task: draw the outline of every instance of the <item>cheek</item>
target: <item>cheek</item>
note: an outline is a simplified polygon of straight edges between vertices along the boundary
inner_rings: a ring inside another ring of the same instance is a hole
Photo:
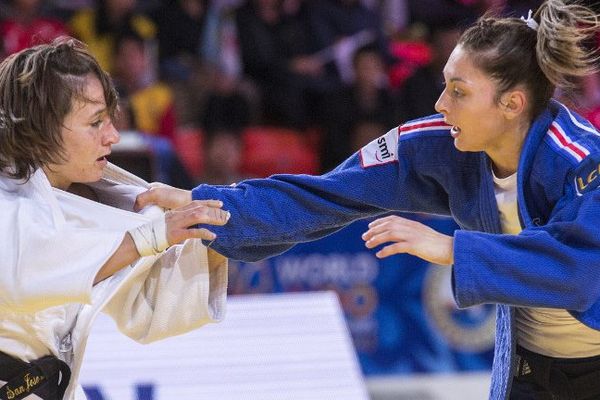
[[[468,125],[474,128],[478,127],[482,129],[486,127],[491,127],[497,125],[497,111],[493,108],[489,106],[484,106],[482,101],[475,101],[471,103],[470,107],[464,109],[462,113],[462,117]]]
[[[494,115],[490,115],[488,118],[484,118],[480,121],[479,125],[475,125],[475,131],[477,139],[476,138],[477,142],[485,146],[489,144],[495,143],[502,134],[504,132],[502,123]]]
[[[73,143],[68,149],[69,162],[79,170],[81,171],[92,168],[92,166],[96,159],[97,152],[95,152],[96,147],[89,143]]]

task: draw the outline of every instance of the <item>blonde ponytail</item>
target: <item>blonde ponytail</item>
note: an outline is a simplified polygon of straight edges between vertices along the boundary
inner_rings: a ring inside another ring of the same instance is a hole
[[[597,71],[598,52],[585,48],[585,40],[592,37],[600,28],[600,17],[588,8],[577,4],[566,4],[564,0],[546,0],[540,7],[532,18],[497,18],[485,15],[462,35],[459,44],[472,54],[474,64],[497,82],[497,99],[505,92],[519,85],[524,86],[529,92],[531,108],[530,112],[532,119],[546,108],[557,87],[567,88],[571,86],[572,78],[589,74]]]
[[[588,75],[595,72],[598,68],[596,64],[599,59],[598,50],[594,51],[584,46],[585,41],[593,36],[600,27],[600,20],[598,15],[586,7],[576,4],[567,4],[562,0],[546,0],[537,11],[536,16],[538,23],[536,53],[540,67],[548,79],[557,87],[570,87],[569,77]]]

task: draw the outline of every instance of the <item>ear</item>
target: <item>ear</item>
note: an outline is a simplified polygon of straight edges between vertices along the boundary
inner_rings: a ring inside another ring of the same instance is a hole
[[[527,97],[525,91],[520,89],[516,89],[507,92],[502,95],[499,102],[501,108],[505,115],[507,119],[514,119],[518,117],[524,113],[526,109],[527,105]]]

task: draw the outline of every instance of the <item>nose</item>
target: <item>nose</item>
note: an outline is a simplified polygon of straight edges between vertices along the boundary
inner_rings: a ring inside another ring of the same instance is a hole
[[[447,115],[447,110],[444,97],[445,97],[445,88],[444,90],[440,95],[438,99],[435,104],[435,110],[439,113],[443,114],[445,118]]]
[[[120,140],[120,135],[119,133],[111,121],[106,128],[106,131],[104,137],[104,145],[112,145],[118,143]]]

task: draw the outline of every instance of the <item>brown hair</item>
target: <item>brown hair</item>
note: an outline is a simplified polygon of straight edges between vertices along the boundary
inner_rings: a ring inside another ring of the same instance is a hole
[[[87,76],[91,74],[97,77],[102,85],[109,116],[113,117],[117,107],[117,96],[116,91],[108,75],[102,69],[83,43],[71,38],[64,37],[56,40],[50,44],[44,44],[29,48],[10,56],[0,64],[0,171],[13,178],[28,179],[36,169],[46,165],[64,162],[63,145],[61,130],[65,118],[71,110],[74,99],[86,100],[83,94]]]
[[[589,74],[595,71],[594,63],[599,59],[597,53],[586,48],[584,44],[600,27],[598,17],[592,10],[577,4],[566,4],[564,0],[545,0],[533,17],[538,25],[536,29],[529,26],[522,18],[496,18],[485,15],[462,35],[459,43],[465,50],[474,53],[473,61],[475,65],[498,82],[497,102],[503,93],[521,84],[527,91],[531,102],[530,115],[533,119],[546,108],[556,87],[571,87],[570,78]]]

